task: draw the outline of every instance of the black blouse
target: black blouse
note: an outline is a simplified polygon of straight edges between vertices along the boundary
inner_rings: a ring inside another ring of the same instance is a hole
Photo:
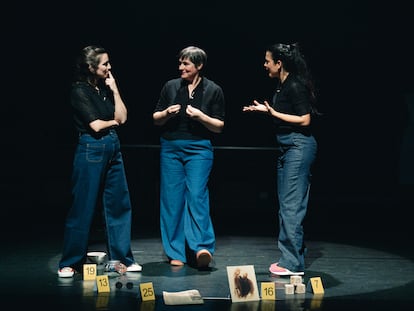
[[[301,116],[310,113],[312,108],[310,94],[307,88],[292,75],[288,75],[286,79],[278,88],[272,100],[272,107],[279,112],[288,114]],[[309,133],[310,129],[310,125],[306,127],[302,126],[297,126],[288,122],[281,120],[277,118],[272,119],[276,128],[276,132],[282,133],[291,132],[298,132]]]
[[[106,121],[113,120],[114,116],[115,108],[113,103],[112,94],[104,87],[98,91],[91,85],[85,82],[75,82],[72,86],[70,99],[73,110],[74,123],[76,130],[80,133],[88,133],[94,135],[94,131],[90,128],[89,123],[98,119]]]
[[[207,78],[203,77],[200,83],[193,92],[193,98],[189,97],[187,88],[188,82],[180,78],[173,79],[166,82],[161,91],[159,99],[153,112],[161,111],[174,104],[181,104],[182,107],[179,115],[170,119],[161,127],[161,136],[166,139],[170,140],[179,139],[208,139],[212,138],[213,132],[209,131],[206,127],[199,122],[188,118],[185,113],[186,106],[190,104],[194,107],[199,109],[203,112],[211,117],[224,120],[225,112],[225,103],[223,91],[220,86]]]

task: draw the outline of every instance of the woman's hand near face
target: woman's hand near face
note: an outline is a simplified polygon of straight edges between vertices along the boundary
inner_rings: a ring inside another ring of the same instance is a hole
[[[117,94],[118,92],[118,88],[115,80],[111,72],[112,71],[108,71],[108,76],[105,80],[105,84],[111,89],[114,94]]]

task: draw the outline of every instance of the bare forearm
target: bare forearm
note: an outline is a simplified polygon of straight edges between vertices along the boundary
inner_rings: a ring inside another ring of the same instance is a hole
[[[198,117],[198,121],[204,125],[207,129],[215,133],[221,133],[224,127],[224,121],[223,121],[219,119],[210,117],[204,114],[199,119]]]
[[[186,109],[186,112],[187,116],[199,122],[204,125],[207,129],[215,133],[221,133],[223,129],[224,125],[224,121],[221,120],[217,118],[211,117],[199,109],[194,107],[190,105],[188,105]]]
[[[170,118],[169,113],[168,115],[167,110],[162,110],[164,111],[158,111],[153,113],[153,121],[155,125],[161,126],[165,124]]]
[[[95,132],[97,133],[105,129],[110,128],[115,126],[119,126],[119,122],[116,120],[110,120],[106,121],[98,119],[89,123],[90,128]]]
[[[114,119],[118,121],[119,124],[124,124],[127,120],[127,109],[119,93],[120,92],[114,92],[115,111],[114,115]]]
[[[153,121],[155,125],[163,126],[169,119],[173,117],[178,116],[181,109],[181,105],[179,104],[174,104],[161,111],[157,111],[153,113]]]
[[[308,126],[310,123],[310,114],[306,114],[301,116],[288,114],[282,113],[277,111],[272,108],[270,110],[269,108],[269,113],[274,117],[278,118],[286,122],[301,126]]]

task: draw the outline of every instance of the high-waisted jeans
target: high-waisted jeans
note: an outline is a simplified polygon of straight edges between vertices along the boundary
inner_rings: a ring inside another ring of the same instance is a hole
[[[210,140],[168,140],[161,138],[160,165],[160,222],[162,242],[165,253],[168,258],[187,262],[186,246],[193,252],[197,252],[202,249],[207,249],[213,255],[215,248],[215,236],[210,215],[210,210],[208,182],[213,163],[213,149]]]
[[[277,191],[279,207],[279,228],[278,247],[281,252],[281,256],[278,262],[280,266],[296,272],[304,271],[305,266],[304,253],[305,251],[303,222],[307,211],[311,181],[311,167],[315,159],[317,151],[317,142],[313,136],[307,136],[300,133],[276,134],[278,150],[277,165]]]
[[[97,139],[88,134],[80,134],[74,156],[72,178],[72,205],[66,219],[64,235],[62,257],[59,263],[59,268],[70,266],[79,269],[86,259],[90,229],[97,206],[101,200],[106,227],[108,254],[109,259],[118,260],[128,266],[134,263],[131,247],[131,204],[125,171],[118,137],[115,131],[111,130],[108,135]]]

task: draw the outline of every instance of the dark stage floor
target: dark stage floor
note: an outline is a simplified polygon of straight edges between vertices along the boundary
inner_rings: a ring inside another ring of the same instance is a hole
[[[414,269],[412,249],[403,253],[385,249],[377,249],[356,245],[318,241],[308,241],[307,267],[302,282],[306,287],[306,293],[285,295],[284,285],[290,282],[290,277],[272,277],[268,272],[268,266],[279,256],[273,237],[238,236],[223,235],[217,237],[217,246],[212,268],[204,272],[191,267],[173,268],[166,262],[159,237],[134,238],[133,243],[133,251],[136,258],[143,267],[143,272],[126,274],[108,273],[109,293],[98,292],[95,281],[84,281],[81,274],[75,274],[74,278],[58,278],[56,272],[57,264],[60,254],[61,241],[59,237],[44,237],[36,239],[29,238],[5,245],[2,256],[0,284],[3,310],[27,310],[31,309],[48,310],[187,310],[280,310],[409,310],[414,304]],[[262,282],[274,282],[276,286],[276,300],[266,300],[234,302],[231,298],[226,266],[253,266],[260,299]],[[202,305],[166,305],[162,295],[163,291],[177,292],[196,288],[205,301]],[[140,283],[151,283],[155,293],[154,300],[142,301]],[[320,277],[324,290],[323,294],[314,294],[309,279]],[[90,246],[90,250],[105,251],[103,240],[95,239]],[[98,275],[104,275],[103,266],[98,265]],[[123,285],[121,289],[116,287],[117,282]]]
[[[291,279],[284,277],[272,277],[268,271],[269,264],[278,260],[276,237],[278,230],[276,205],[274,199],[274,176],[269,164],[273,161],[272,152],[251,150],[218,150],[217,159],[210,189],[212,208],[211,212],[217,235],[217,246],[212,270],[202,271],[187,266],[176,270],[166,262],[159,237],[158,176],[157,150],[152,148],[144,149],[127,149],[125,155],[133,205],[133,253],[143,268],[142,273],[114,274],[108,275],[110,293],[97,292],[95,281],[84,281],[79,273],[69,280],[57,277],[57,266],[60,255],[65,216],[70,202],[70,155],[64,165],[59,161],[48,164],[48,174],[41,172],[42,165],[30,166],[30,170],[9,171],[1,180],[4,193],[0,198],[3,213],[0,222],[1,239],[0,290],[2,310],[115,310],[129,311],[176,310],[285,311],[326,310],[330,311],[381,310],[388,311],[411,310],[414,305],[414,253],[411,235],[411,219],[407,216],[413,205],[412,188],[396,189],[374,176],[368,184],[359,174],[356,181],[345,185],[339,183],[336,170],[326,178],[317,173],[305,226],[305,236],[308,249],[305,274],[302,282],[307,286],[304,294],[285,295],[284,287]],[[235,302],[231,299],[226,267],[253,265],[259,294],[262,284],[276,283],[276,300],[265,300]],[[204,304],[174,306],[166,305],[162,295],[163,291],[176,292],[197,289],[204,300]],[[106,251],[99,212],[92,228],[90,250]],[[143,302],[138,285],[152,283],[155,300]],[[309,281],[319,276],[324,288],[324,295],[313,295]],[[260,156],[260,161],[252,161],[253,155]],[[98,267],[98,276],[104,273],[102,267]],[[117,282],[123,285],[119,290],[116,286]],[[62,151],[66,156],[72,153]]]

